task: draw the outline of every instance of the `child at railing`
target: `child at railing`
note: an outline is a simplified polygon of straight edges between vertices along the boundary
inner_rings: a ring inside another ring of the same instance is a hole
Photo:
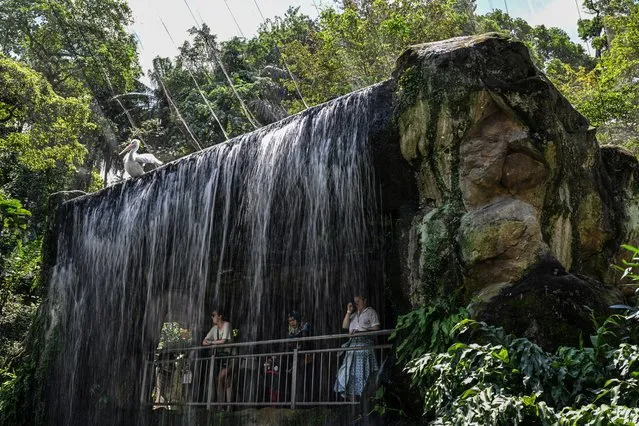
[[[264,398],[266,402],[279,402],[280,376],[280,367],[278,361],[272,356],[268,356],[263,366],[263,370],[265,383],[264,394]]]

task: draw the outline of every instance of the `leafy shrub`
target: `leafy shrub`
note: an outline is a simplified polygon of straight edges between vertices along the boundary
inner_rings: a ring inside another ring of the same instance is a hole
[[[421,391],[423,398],[424,416],[434,424],[489,424],[493,425],[530,424],[554,425],[559,424],[639,424],[639,412],[635,408],[639,402],[639,347],[624,340],[633,340],[632,334],[623,333],[619,336],[614,333],[622,319],[630,325],[632,314],[627,316],[616,315],[613,329],[606,328],[606,323],[600,327],[593,341],[607,343],[597,348],[583,348],[561,347],[554,353],[548,353],[529,340],[506,334],[502,329],[468,319],[459,322],[454,330],[455,342],[445,352],[425,354],[409,363],[406,370],[411,375],[413,386]],[[614,423],[624,419],[625,423]]]
[[[440,352],[446,350],[453,342],[453,337],[452,331],[457,323],[461,320],[468,317],[468,311],[463,308],[453,308],[450,302],[439,300],[434,304],[414,310],[398,318],[397,325],[390,337],[391,341],[397,342],[396,355],[399,362],[404,364],[428,352]]]

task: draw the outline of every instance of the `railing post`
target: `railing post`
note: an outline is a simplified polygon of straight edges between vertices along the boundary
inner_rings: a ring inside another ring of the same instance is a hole
[[[213,350],[210,360],[210,364],[207,389],[208,389],[207,402],[207,410],[211,410],[213,394],[213,385],[215,373],[214,363],[215,361],[215,350]]]
[[[296,393],[297,379],[298,357],[298,348],[296,347],[293,352],[293,363],[292,370],[291,393],[291,409],[296,409]]]

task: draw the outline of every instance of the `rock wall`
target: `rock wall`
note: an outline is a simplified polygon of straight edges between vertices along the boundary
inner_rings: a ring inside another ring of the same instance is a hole
[[[603,154],[586,119],[580,115],[533,64],[524,45],[494,33],[414,46],[400,56],[394,75],[398,83],[397,121],[401,154],[413,171],[419,198],[412,211],[397,215],[398,238],[402,240],[402,285],[414,307],[432,299],[457,293],[472,304],[475,317],[503,325],[510,331],[533,338],[545,346],[575,342],[579,335],[573,331],[590,329],[590,311],[602,313],[620,297],[618,289],[601,283],[615,281],[610,265],[623,241],[636,234],[637,205],[633,190],[635,171],[627,164],[636,164],[636,159],[616,151],[617,164],[624,177],[612,176],[606,161],[614,156]]]

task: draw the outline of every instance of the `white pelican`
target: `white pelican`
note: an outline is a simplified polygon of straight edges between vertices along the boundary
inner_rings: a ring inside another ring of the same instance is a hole
[[[163,165],[162,161],[158,160],[153,154],[136,154],[141,142],[137,139],[133,139],[129,145],[118,155],[122,155],[128,151],[131,151],[124,157],[124,170],[132,177],[137,177],[143,175],[145,172],[142,164],[148,164]]]

